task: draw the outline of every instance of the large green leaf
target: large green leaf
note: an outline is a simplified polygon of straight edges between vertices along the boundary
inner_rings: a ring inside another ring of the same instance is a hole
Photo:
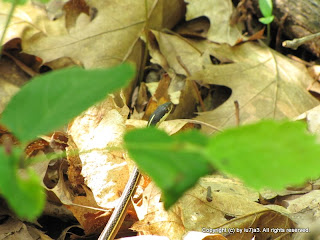
[[[165,132],[152,128],[148,128],[144,129],[139,129],[131,131],[125,135],[125,144],[130,156],[135,160],[140,169],[149,174],[155,182],[162,190],[164,194],[165,207],[168,208],[188,189],[195,184],[200,177],[207,174],[212,170],[209,165],[208,160],[203,153],[208,141],[207,137],[195,131],[187,132],[172,136],[167,135]]]
[[[149,174],[155,182],[162,190],[164,194],[165,206],[170,207],[184,192],[195,184],[198,178],[212,171],[213,167],[220,171],[231,174],[240,178],[248,185],[258,189],[266,187],[276,189],[280,189],[290,185],[301,184],[308,179],[320,177],[320,145],[316,142],[316,137],[308,134],[304,123],[283,121],[279,122],[270,120],[227,130],[215,136],[207,137],[198,132],[191,132],[181,133],[171,136],[159,130],[153,129],[141,129],[130,132],[125,135],[125,143],[130,155],[142,170]]]
[[[33,139],[39,135],[47,133],[65,124],[73,118],[97,102],[105,98],[107,94],[126,86],[134,76],[134,68],[130,65],[124,64],[108,69],[85,70],[80,68],[71,68],[54,71],[37,77],[24,86],[10,101],[3,113],[1,122],[5,125],[22,141],[27,141]]]
[[[250,125],[240,127],[227,130],[210,139],[208,147],[208,151],[211,157],[211,161],[218,169],[239,177],[248,185],[258,189],[265,187],[276,189],[280,189],[289,185],[300,184],[308,179],[320,176],[320,163],[319,159],[320,153],[320,147],[316,141],[316,137],[308,134],[304,123],[300,122],[290,122],[286,121],[278,122],[269,120]]]

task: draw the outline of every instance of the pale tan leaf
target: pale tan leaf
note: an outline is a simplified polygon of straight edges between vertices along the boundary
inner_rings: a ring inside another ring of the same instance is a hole
[[[108,148],[122,145],[122,136],[125,130],[125,124],[129,111],[126,105],[122,108],[118,107],[114,102],[111,96],[108,99],[92,107],[75,119],[69,127],[68,132],[73,138],[79,149],[80,152],[86,152],[79,155],[82,163],[82,169],[81,173],[85,179],[85,183],[92,191],[96,201],[99,206],[107,208],[111,208],[115,207],[116,203],[128,180],[133,164],[126,157],[124,152],[118,151],[109,151]]]
[[[161,195],[161,191],[152,183],[150,183],[144,192],[143,201],[142,205],[139,207],[135,206],[139,219],[142,219],[135,223],[132,228],[133,230],[142,232],[145,234],[164,236],[166,236],[172,239],[182,239],[183,234],[185,233],[185,229],[183,224],[182,213],[180,207],[173,207],[168,211],[164,210],[163,202],[160,201]]]
[[[24,5],[20,5],[16,7],[5,37],[4,39],[4,43],[14,38],[24,38],[29,39],[39,34],[43,36],[54,35],[54,36],[68,33],[64,27],[65,22],[63,17],[55,21],[50,21],[45,10],[34,5],[29,1]],[[11,3],[5,3],[4,1],[0,1],[0,36],[2,35],[7,18],[11,7]]]
[[[268,118],[274,119],[293,118],[319,104],[306,89],[313,80],[308,73],[304,66],[287,58],[280,54],[268,48],[257,43],[248,42],[232,48],[225,45],[212,47],[212,54],[216,57],[229,57],[234,63],[219,65],[207,65],[204,70],[194,74],[189,80],[197,80],[203,83],[222,85],[229,87],[232,91],[231,97],[221,106],[215,110],[202,113],[195,119],[203,121],[218,127],[223,127],[232,126],[236,124],[235,110],[234,101],[238,101],[240,106],[240,123],[242,124]]]

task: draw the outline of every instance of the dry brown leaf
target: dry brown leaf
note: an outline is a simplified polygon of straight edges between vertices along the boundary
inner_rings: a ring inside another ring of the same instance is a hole
[[[243,38],[241,33],[244,27],[241,23],[231,25],[230,21],[231,17],[234,10],[233,4],[231,0],[204,0],[200,1],[194,0],[186,0],[188,3],[187,7],[186,20],[191,20],[203,16],[208,17],[210,23],[210,27],[208,31],[208,39],[214,42],[221,43],[227,43],[233,45],[239,40]]]
[[[13,240],[32,240],[37,239],[49,240],[53,239],[51,238],[30,224],[25,223],[21,220],[20,220],[13,216],[6,210],[2,207],[0,212],[0,216],[2,220],[2,222],[0,226],[0,239]]]
[[[212,54],[216,57],[227,57],[234,61],[234,63],[221,65],[207,65],[204,70],[192,75],[189,79],[211,84],[223,85],[232,88],[232,95],[223,105],[212,111],[202,113],[195,119],[220,127],[232,126],[236,124],[234,101],[238,101],[240,105],[240,123],[243,124],[267,118],[277,119],[290,118],[295,117],[319,104],[317,100],[311,96],[306,89],[313,80],[309,75],[305,67],[264,46],[257,43],[248,42],[239,46],[229,47],[225,45],[217,46],[212,46]]]
[[[93,18],[85,14],[80,14],[74,27],[68,32],[65,26],[59,24],[60,28],[57,32],[46,32],[42,30],[38,30],[36,34],[29,34],[23,38],[23,48],[25,52],[41,57],[46,62],[54,60],[63,57],[70,57],[75,60],[82,62],[85,68],[100,67],[109,67],[127,60],[139,63],[141,58],[141,42],[138,40],[142,33],[145,23],[145,0],[134,1],[118,0],[106,1],[94,0],[87,2],[91,9],[96,9],[97,11]],[[183,13],[183,1],[168,1],[148,0],[149,26],[157,29],[165,27],[172,27],[181,17]]]
[[[203,69],[203,65],[206,61],[210,61],[208,55],[203,55],[204,50],[206,46],[204,41],[196,41],[173,35],[157,31],[153,31],[149,34],[149,38],[150,44],[149,49],[151,57],[152,57],[151,62],[161,65],[170,75],[170,69],[173,69],[175,74],[180,74],[186,76],[188,75],[184,66],[186,67],[188,72],[192,74]]]
[[[4,109],[6,105],[14,94],[19,90],[21,85],[26,82],[29,78],[26,74],[21,71],[11,60],[4,56],[1,56],[0,61],[0,100],[1,98],[0,105],[0,111],[1,113]]]
[[[97,233],[101,232],[104,227],[106,224],[109,218],[108,216],[111,214],[111,211],[99,211],[85,207],[85,206],[98,207],[98,206],[95,202],[94,197],[92,193],[89,189],[86,189],[86,196],[78,196],[74,197],[73,202],[74,205],[67,206],[67,207],[78,221],[81,225],[87,235],[90,234]]]
[[[175,32],[181,35],[188,37],[199,37],[206,38],[210,24],[209,20],[205,17],[201,17],[203,18],[197,18],[193,20],[187,22],[180,26],[177,26],[177,28],[175,28]]]

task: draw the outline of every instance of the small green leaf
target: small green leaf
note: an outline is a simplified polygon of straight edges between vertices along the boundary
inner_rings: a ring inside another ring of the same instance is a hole
[[[316,137],[306,133],[306,128],[304,123],[300,122],[290,122],[284,121],[280,122],[270,121],[262,121],[258,123],[224,131],[211,139],[209,144],[208,151],[211,156],[211,161],[218,169],[239,177],[248,185],[259,189],[265,187],[280,189],[289,185],[300,184],[308,179],[320,176],[320,163],[319,159],[320,153],[320,147],[316,141]]]
[[[24,86],[10,101],[3,113],[1,122],[5,125],[22,141],[32,140],[41,134],[45,134],[63,125],[97,102],[104,99],[108,94],[122,87],[125,87],[134,76],[134,68],[130,65],[124,64],[108,69],[85,70],[80,68],[71,68],[54,71],[37,77]]]
[[[259,4],[260,10],[262,14],[264,17],[268,17],[272,15],[273,5],[272,0],[259,0]]]
[[[267,17],[259,18],[259,21],[264,24],[266,25],[271,23],[274,19],[274,16],[271,16]]]
[[[204,149],[208,142],[207,137],[195,131],[186,132],[172,136],[167,135],[165,132],[152,128],[148,128],[144,129],[139,129],[128,132],[125,136],[125,144],[130,156],[133,158],[141,170],[145,171],[151,177],[164,193],[164,197],[165,207],[168,208],[177,201],[178,198],[181,197],[184,192],[195,184],[200,177],[209,173],[213,169],[208,165],[208,160],[204,154]]]
[[[18,166],[20,158],[22,155],[22,150],[17,148],[12,148],[12,154],[8,155],[5,151],[3,147],[0,147],[0,177],[0,191],[2,195],[6,198],[10,207],[16,212],[19,217],[25,218],[31,220],[40,215],[43,209],[45,202],[45,194],[39,178],[31,169],[24,173],[22,178],[18,174]]]

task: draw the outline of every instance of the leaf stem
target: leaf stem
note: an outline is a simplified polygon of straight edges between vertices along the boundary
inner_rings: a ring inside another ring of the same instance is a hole
[[[2,46],[7,30],[12,17],[16,6],[18,1],[19,0],[13,0],[12,2],[10,11],[7,18],[3,32],[3,33],[0,40],[0,54],[2,51]],[[1,53],[0,55],[1,57]]]
[[[270,34],[271,36],[271,29],[270,24],[271,23],[267,24],[267,45],[269,46],[271,39],[269,38],[271,38]]]

